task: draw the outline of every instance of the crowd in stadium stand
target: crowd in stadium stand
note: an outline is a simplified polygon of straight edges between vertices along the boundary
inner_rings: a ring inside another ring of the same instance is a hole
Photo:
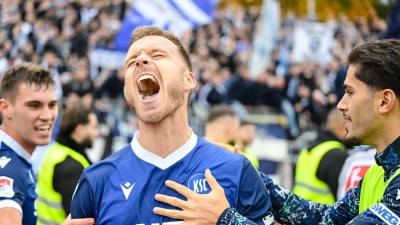
[[[353,47],[363,42],[379,38],[386,29],[386,21],[372,14],[369,19],[361,17],[351,22],[345,15],[330,16],[326,23],[335,28],[334,45],[332,49],[333,57],[324,65],[311,62],[307,63],[294,63],[288,58],[286,62],[282,62],[281,50],[284,46],[285,36],[293,32],[296,17],[289,14],[282,16],[279,40],[272,53],[273,62],[265,72],[260,74],[256,79],[250,79],[247,64],[252,51],[252,41],[259,16],[259,8],[254,7],[246,9],[236,4],[216,11],[214,22],[185,32],[181,38],[183,44],[189,50],[198,84],[192,98],[193,102],[206,109],[212,105],[222,103],[242,105],[244,109],[253,110],[254,106],[281,111],[289,118],[289,137],[296,137],[300,131],[322,126],[329,108],[335,107],[344,93],[342,85],[347,71],[347,56]],[[122,0],[105,1],[41,0],[2,0],[1,4],[0,33],[0,75],[10,66],[23,61],[36,62],[50,69],[58,82],[58,97],[66,100],[64,105],[80,103],[85,107],[95,107],[98,112],[108,111],[105,103],[109,100],[121,100],[117,105],[124,113],[123,93],[124,71],[90,67],[89,53],[96,48],[113,49],[114,37],[120,27],[125,14],[130,10],[130,4]],[[282,63],[288,64],[285,74],[277,74],[277,68]]]

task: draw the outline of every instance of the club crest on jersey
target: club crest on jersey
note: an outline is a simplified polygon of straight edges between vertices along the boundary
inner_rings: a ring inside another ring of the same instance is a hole
[[[188,182],[187,187],[196,193],[202,194],[206,194],[210,192],[211,190],[210,186],[209,185],[206,180],[205,175],[201,173],[197,174],[196,174],[190,177]]]
[[[0,197],[5,197],[10,198],[14,196],[13,185],[13,179],[5,176],[0,176]]]

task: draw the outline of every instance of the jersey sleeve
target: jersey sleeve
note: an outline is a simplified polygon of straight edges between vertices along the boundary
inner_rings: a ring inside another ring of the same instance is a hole
[[[96,207],[93,190],[89,180],[86,175],[87,174],[83,173],[79,181],[75,190],[75,192],[72,198],[71,207],[71,216],[73,219],[82,218],[92,218],[97,219]]]
[[[349,224],[354,225],[359,225],[363,224],[367,225],[378,224],[396,224],[396,225],[400,223],[400,176],[396,176],[390,183],[387,187],[384,193],[383,198],[380,203],[371,206],[366,210],[360,214],[355,217]]]
[[[271,203],[269,195],[263,184],[262,180],[255,168],[248,159],[244,158],[244,162],[241,175],[240,182],[239,193],[237,205],[237,210],[244,216],[253,221],[257,224],[274,224],[274,221],[271,209]]]
[[[22,206],[26,195],[27,187],[26,179],[24,176],[23,166],[18,156],[15,155],[10,152],[0,151],[0,208],[10,207],[16,209],[22,213]]]

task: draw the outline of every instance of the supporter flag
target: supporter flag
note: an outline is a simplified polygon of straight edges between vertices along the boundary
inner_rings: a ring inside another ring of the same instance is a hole
[[[115,50],[120,51],[127,51],[131,32],[136,27],[142,25],[154,25],[173,32],[173,33],[179,37],[185,30],[211,22],[213,17],[216,0],[167,0],[163,1],[155,0],[136,0],[129,14],[124,19],[120,30],[115,39]]]
[[[280,24],[280,4],[278,0],[263,0],[261,12],[260,17],[260,23],[257,29],[255,36],[253,40],[253,51],[251,55],[248,63],[250,76],[251,79],[256,80],[258,76],[261,72],[265,72],[271,62],[271,53],[275,45],[277,44]]]
[[[185,30],[201,25],[209,23],[213,20],[215,7],[219,0],[142,0],[134,0],[129,12],[122,21],[121,27],[114,40],[114,47],[113,51],[101,49],[96,49],[91,60],[94,66],[105,67],[106,65],[108,69],[116,69],[123,66],[123,59],[128,49],[129,45],[130,36],[132,32],[136,27],[146,25],[152,25],[171,31],[179,37]]]
[[[297,21],[295,26],[293,44],[293,61],[297,63],[311,62],[318,63],[321,65],[325,65],[331,60],[332,56],[331,51],[334,41],[334,28],[325,23],[314,22],[304,21]]]

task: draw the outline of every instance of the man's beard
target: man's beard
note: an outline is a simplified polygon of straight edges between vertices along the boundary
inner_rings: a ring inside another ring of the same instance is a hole
[[[360,137],[358,136],[353,136],[349,137],[346,137],[346,139],[345,144],[349,146],[357,146],[362,145],[362,142]]]
[[[89,135],[87,135],[83,140],[81,144],[80,145],[86,148],[92,148],[93,144],[93,140],[91,139]]]
[[[135,105],[135,101],[132,95],[130,97],[128,92],[127,94],[126,88],[125,87],[124,92],[127,104],[130,109],[141,121],[145,123],[152,124],[157,123],[161,121],[172,114],[183,104],[184,100],[184,92],[183,88],[180,88],[179,85],[174,85],[174,87],[170,88],[168,92],[167,91],[168,96],[169,97],[167,98],[172,100],[172,102],[167,102],[165,110],[164,108],[161,112],[151,115],[144,115],[140,113],[137,112]]]

